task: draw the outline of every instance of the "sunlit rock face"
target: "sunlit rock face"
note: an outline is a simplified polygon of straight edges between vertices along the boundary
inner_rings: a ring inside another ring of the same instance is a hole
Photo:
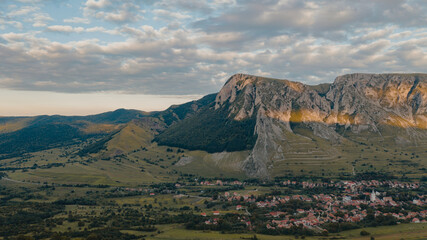
[[[326,94],[320,94],[314,87],[291,81],[264,78],[242,74],[233,75],[217,95],[215,109],[220,108],[226,102],[230,104],[230,113],[237,113],[235,119],[240,120],[259,113],[280,120],[285,123],[292,121],[303,122],[320,122],[328,124],[353,125],[368,125],[375,131],[375,124],[387,124],[405,127],[413,127],[426,128],[425,121],[427,110],[427,74],[351,74],[338,77],[330,86]]]
[[[334,106],[333,111],[334,115],[347,114],[359,120],[354,124],[366,124],[374,128],[378,124],[388,124],[393,126],[406,127],[416,127],[426,129],[427,99],[427,74],[352,74],[343,76],[337,78],[327,94],[327,99],[333,102]]]
[[[259,177],[266,177],[275,160],[285,158],[282,143],[288,141],[286,136],[293,131],[293,124],[302,124],[309,129],[316,136],[339,145],[346,138],[336,130],[343,128],[355,134],[366,132],[376,135],[394,135],[384,130],[384,126],[395,127],[406,129],[405,136],[394,136],[397,144],[411,142],[426,138],[427,121],[427,74],[353,74],[337,77],[333,84],[322,87],[305,85],[301,83],[284,80],[271,79],[242,74],[236,74],[229,79],[225,85],[217,95],[215,101],[215,109],[226,107],[233,118],[238,121],[256,116],[256,125],[253,133],[257,135],[257,141],[250,154],[242,165],[243,170],[250,176]]]

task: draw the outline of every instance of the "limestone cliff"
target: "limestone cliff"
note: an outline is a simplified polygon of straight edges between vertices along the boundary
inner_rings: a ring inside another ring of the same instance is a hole
[[[248,176],[257,177],[269,177],[276,163],[286,160],[294,142],[307,141],[315,142],[321,139],[328,142],[329,146],[339,145],[345,142],[351,142],[360,143],[365,141],[359,137],[364,135],[367,142],[371,137],[393,139],[393,144],[422,144],[427,138],[427,74],[353,74],[337,77],[333,83],[313,86],[291,81],[266,78],[242,74],[236,74],[231,77],[217,95],[214,102],[189,120],[174,127],[173,138],[184,142],[188,135],[181,134],[179,129],[187,129],[186,133],[193,132],[206,137],[221,131],[229,126],[235,126],[237,122],[255,120],[254,124],[238,125],[238,130],[243,126],[254,127],[246,131],[246,135],[241,134],[240,138],[256,136],[255,144],[247,144],[250,152],[246,159],[241,163],[241,168]],[[326,148],[319,145],[312,152],[319,151],[318,155],[329,154],[333,151],[333,147]],[[212,125],[215,118],[227,120],[211,129],[207,124]],[[192,128],[187,125],[198,126],[206,126],[207,131]],[[209,115],[210,120],[199,123],[199,119]]]
[[[356,134],[366,130],[376,135],[381,135],[381,126],[385,125],[406,129],[406,141],[415,141],[420,138],[426,138],[427,120],[427,75],[423,74],[351,74],[338,77],[325,93],[320,92],[314,87],[291,81],[264,78],[242,74],[236,74],[230,78],[218,94],[215,101],[215,109],[227,106],[230,114],[236,121],[256,116],[256,123],[254,132],[258,137],[251,153],[243,163],[243,169],[249,176],[262,177],[268,176],[268,168],[273,164],[275,160],[284,158],[280,143],[287,141],[285,132],[293,133],[291,123],[301,123],[311,129],[314,135],[338,144],[344,137],[337,132],[337,127],[343,127]],[[396,135],[396,143],[401,138]]]

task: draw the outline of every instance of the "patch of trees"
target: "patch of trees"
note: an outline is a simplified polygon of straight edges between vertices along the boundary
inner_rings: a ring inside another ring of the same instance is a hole
[[[92,240],[111,239],[111,240],[115,239],[130,240],[139,238],[139,237],[121,232],[119,229],[115,228],[101,228],[103,229],[99,229],[90,231],[76,231],[66,232],[64,235],[71,238],[85,238],[88,240]]]
[[[76,142],[76,140],[81,140],[85,138],[84,134],[81,133],[79,129],[67,124],[52,124],[38,125],[31,126],[17,131],[0,135],[0,151],[2,154],[13,155],[22,154],[22,153],[39,151],[47,149],[71,144]]]
[[[357,181],[368,180],[373,180],[384,181],[394,179],[396,179],[396,177],[392,175],[386,173],[374,172],[365,172],[361,173],[357,173],[355,177],[353,178]]]
[[[319,233],[309,229],[305,228],[301,225],[297,226],[292,226],[291,228],[287,229],[288,228],[283,228],[269,229],[264,226],[257,229],[257,233],[269,235],[287,235],[304,236],[308,236],[319,235],[319,234]],[[327,235],[327,232],[325,233],[320,234],[321,235]]]
[[[191,150],[204,150],[211,153],[216,152],[228,151],[228,152],[252,149],[256,141],[257,136],[254,132],[256,121],[256,116],[238,121],[234,120],[234,116],[229,116],[228,106],[215,110],[212,104],[200,110],[197,114],[189,117],[178,123],[173,125],[157,136],[154,140],[161,145],[183,148]]]
[[[2,203],[2,205],[0,208],[0,236],[11,236],[15,235],[24,234],[31,232],[43,231],[44,227],[42,224],[44,220],[54,216],[64,210],[64,206],[44,203]]]
[[[183,120],[184,119],[193,114],[194,114],[205,106],[206,106],[210,104],[215,101],[216,94],[210,94],[196,101],[190,102],[184,104],[171,106],[167,110],[160,112],[154,114],[153,116],[162,119],[168,126]]]
[[[54,204],[59,205],[81,205],[94,206],[96,205],[96,201],[92,200],[93,199],[83,198],[77,198],[73,199],[63,199],[55,201]]]

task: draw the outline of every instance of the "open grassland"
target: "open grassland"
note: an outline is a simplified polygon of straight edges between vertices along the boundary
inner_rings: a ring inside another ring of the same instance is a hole
[[[394,226],[371,227],[369,228],[359,229],[341,232],[339,235],[343,236],[346,239],[354,239],[363,240],[368,239],[372,236],[377,240],[398,240],[405,239],[403,240],[416,239],[427,239],[427,224],[402,224]],[[365,230],[370,233],[370,236],[363,236],[365,237],[360,236],[361,230]]]
[[[405,239],[403,240],[416,239],[427,239],[427,224],[402,224],[395,226],[386,226],[371,228],[364,228],[371,234],[368,236],[361,236],[360,233],[361,229],[346,231],[344,231],[338,234],[332,234],[326,237],[320,236],[308,237],[310,236],[303,237],[309,240],[321,239],[325,240],[332,239],[347,239],[368,240],[372,238],[383,240],[398,240]],[[153,236],[148,235],[147,239],[153,239],[164,240],[168,239],[185,240],[211,240],[234,239],[251,239],[255,234],[222,234],[221,232],[211,231],[199,231],[187,230],[178,225],[165,225],[158,228],[162,232]],[[277,240],[281,239],[286,240],[293,240],[298,238],[294,236],[276,236],[256,234],[256,237],[261,240]],[[299,239],[303,239],[300,236]]]
[[[306,139],[303,134],[307,135],[311,133],[305,129],[301,129],[295,134],[287,134],[288,141],[282,144],[284,158],[276,160],[271,168],[272,176],[284,176],[288,175],[337,177],[338,176],[351,176],[358,173],[369,172],[378,172],[387,173],[397,176],[406,176],[412,178],[418,178],[422,177],[427,166],[427,150],[419,146],[406,146],[398,147],[390,142],[392,140],[385,138],[362,139],[367,143],[362,144],[345,140],[339,144],[335,144],[315,136],[311,135]]]

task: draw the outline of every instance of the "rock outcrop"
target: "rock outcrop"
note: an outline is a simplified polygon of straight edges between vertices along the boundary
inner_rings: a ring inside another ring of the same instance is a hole
[[[229,112],[229,116],[238,121],[256,116],[256,123],[254,132],[257,136],[257,140],[250,154],[243,163],[242,168],[249,176],[258,177],[267,177],[269,166],[273,164],[275,160],[284,158],[280,143],[286,142],[286,132],[293,133],[292,124],[302,124],[311,130],[314,135],[336,144],[340,143],[345,138],[336,129],[342,128],[355,134],[367,131],[371,134],[381,136],[388,127],[405,129],[405,136],[395,136],[397,144],[402,142],[402,137],[407,142],[416,142],[418,138],[425,139],[427,126],[427,74],[353,74],[337,77],[334,83],[330,85],[327,91],[321,91],[315,86],[309,86],[301,83],[284,80],[271,79],[242,74],[236,74],[229,79],[225,85],[217,95],[215,101],[215,110],[227,107]]]

